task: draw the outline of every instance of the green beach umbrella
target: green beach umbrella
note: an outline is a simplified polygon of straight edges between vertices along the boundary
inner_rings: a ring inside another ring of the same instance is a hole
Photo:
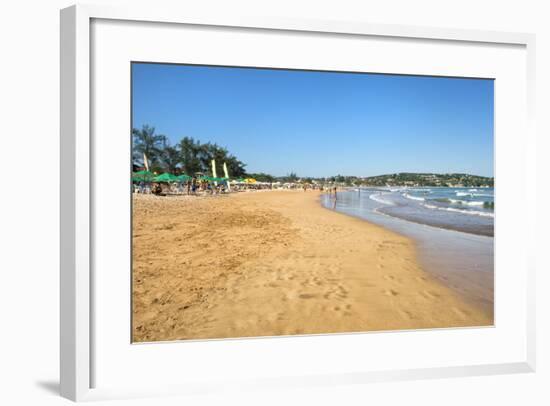
[[[198,179],[200,180],[213,181],[215,180],[215,178],[208,176],[202,176]]]
[[[172,174],[168,173],[163,173],[163,174],[156,176],[154,179],[155,182],[176,182],[178,181],[178,177]]]
[[[137,182],[142,181],[152,181],[155,175],[151,172],[146,170],[141,170],[143,171],[134,172],[132,176],[132,180]]]
[[[206,177],[206,180],[217,182],[223,182],[225,179],[224,178],[214,177]]]
[[[184,174],[180,174],[182,175],[177,176],[177,179],[180,181],[186,181],[192,179],[192,177],[188,175]]]

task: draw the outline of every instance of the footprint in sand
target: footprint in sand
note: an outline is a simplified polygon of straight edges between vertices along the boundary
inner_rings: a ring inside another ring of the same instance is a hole
[[[463,319],[467,318],[470,314],[468,312],[458,308],[454,307],[452,307],[452,311],[456,314]]]
[[[437,293],[428,291],[423,291],[419,293],[421,294],[420,295],[427,299],[435,299],[440,297],[441,296]]]
[[[326,292],[323,296],[324,298],[328,300],[333,298],[336,297],[340,299],[346,299],[348,295],[348,291],[340,285],[339,285],[334,289],[332,289]]]
[[[405,318],[410,320],[418,318],[413,314],[413,313],[407,310],[400,309],[398,312]]]
[[[386,291],[385,289],[383,293],[388,296],[397,296],[399,293],[396,291],[392,289],[387,289]]]
[[[309,299],[316,298],[317,296],[317,294],[309,293],[303,293],[305,294],[300,294],[298,297],[302,299]]]
[[[338,291],[337,295],[338,297],[343,299],[347,298],[348,294],[348,292],[342,285],[338,285],[337,289]]]

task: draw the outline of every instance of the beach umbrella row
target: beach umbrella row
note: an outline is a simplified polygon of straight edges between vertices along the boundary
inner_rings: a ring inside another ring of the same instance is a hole
[[[155,176],[152,172],[145,170],[141,170],[143,171],[134,172],[132,176],[132,180],[138,182],[142,181],[147,182],[152,182]]]
[[[198,180],[212,181],[219,182],[223,182],[229,179],[225,178],[222,178],[206,176],[202,176],[198,178],[200,179]]]
[[[168,173],[163,173],[163,174],[156,176],[154,179],[155,182],[175,182],[179,181],[178,177],[175,175]]]
[[[239,179],[235,179],[231,182],[242,183],[248,184],[257,183],[257,180],[253,178],[237,178]],[[227,180],[225,177],[224,180]]]
[[[170,173],[163,173],[157,176],[151,172],[146,170],[141,170],[143,171],[134,172],[132,176],[132,181],[138,182],[142,181],[147,182],[178,182],[191,180],[193,178],[191,176],[184,174],[177,176]],[[222,178],[206,176],[202,176],[197,179],[208,181],[223,182],[229,180],[226,178]]]
[[[192,177],[188,175],[184,174],[177,176],[177,179],[180,181],[187,181],[192,179]]]

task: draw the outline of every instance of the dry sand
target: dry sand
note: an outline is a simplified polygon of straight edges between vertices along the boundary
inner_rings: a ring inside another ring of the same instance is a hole
[[[167,340],[263,336],[487,325],[493,325],[493,315],[463,300],[454,292],[428,275],[418,265],[413,241],[381,227],[320,207],[318,191],[267,191],[208,197],[161,197],[134,195],[133,205],[133,338],[135,342]]]

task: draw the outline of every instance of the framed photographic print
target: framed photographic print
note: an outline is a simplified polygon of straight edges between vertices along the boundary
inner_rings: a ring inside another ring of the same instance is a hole
[[[278,387],[533,371],[534,365],[534,222],[533,35],[335,22],[256,19],[191,18],[182,11],[159,15],[155,10],[74,6],[62,11],[61,224],[61,394],[73,400],[215,391],[226,387]]]

